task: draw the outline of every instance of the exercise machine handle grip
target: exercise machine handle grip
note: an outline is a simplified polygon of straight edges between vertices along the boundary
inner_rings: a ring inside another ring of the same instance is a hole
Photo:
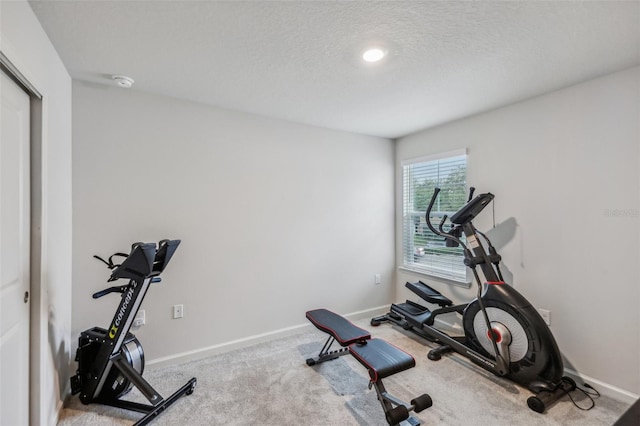
[[[106,295],[113,292],[124,293],[125,289],[129,285],[124,285],[122,286],[114,286],[97,292],[92,295],[93,299],[97,299]]]
[[[113,292],[124,293],[129,285],[128,284],[126,285],[109,287],[109,288],[99,291],[93,294],[92,296],[95,300],[106,295]],[[156,276],[151,279],[151,283],[158,283],[162,281],[161,277]]]
[[[469,202],[473,199],[473,195],[475,191],[475,187],[470,187],[469,192],[469,196],[467,202]]]
[[[473,255],[471,253],[464,243],[458,238],[448,233],[444,232],[443,228],[444,222],[448,216],[445,215],[439,225],[440,230],[436,230],[434,226],[431,223],[430,218],[432,209],[436,199],[441,189],[436,187],[426,211],[425,216],[426,223],[429,229],[435,234],[445,238],[454,242],[463,248],[467,257],[471,257]]]
[[[436,199],[441,189],[436,187],[434,190],[433,194],[427,209],[426,214],[426,223],[429,228],[434,234],[443,236],[442,235],[442,234],[437,231],[433,226],[430,221],[430,214]]]
[[[446,233],[443,228],[445,222],[448,217],[448,215],[444,214],[442,220],[441,220],[438,228],[441,233]]]

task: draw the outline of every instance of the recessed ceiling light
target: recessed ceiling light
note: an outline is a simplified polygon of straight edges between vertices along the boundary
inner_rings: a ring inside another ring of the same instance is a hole
[[[386,55],[386,51],[382,49],[378,48],[370,48],[363,53],[362,58],[367,62],[377,62],[384,58]]]
[[[368,62],[377,62],[383,58],[387,55],[387,52],[377,47],[373,47],[375,48],[367,49],[362,55],[362,59],[363,59]]]
[[[133,86],[134,80],[131,78],[127,76],[121,75],[113,75],[112,78],[116,83],[119,86],[125,88],[129,88]]]

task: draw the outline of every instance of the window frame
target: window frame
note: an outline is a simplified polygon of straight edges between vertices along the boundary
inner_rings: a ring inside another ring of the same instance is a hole
[[[451,250],[459,260],[453,259],[449,262],[436,259],[436,254],[425,253],[419,256],[427,256],[433,261],[421,262],[416,261],[415,242],[416,228],[426,226],[424,215],[425,211],[415,212],[410,206],[415,201],[415,185],[411,184],[407,189],[407,180],[412,178],[407,176],[408,170],[415,171],[416,165],[425,169],[429,167],[439,167],[440,162],[455,161],[456,157],[464,157],[463,162],[465,171],[463,193],[467,193],[467,178],[468,169],[466,148],[457,150],[404,160],[401,163],[401,207],[401,242],[402,262],[398,268],[405,272],[468,288],[471,284],[470,274],[463,262],[464,256],[461,248],[457,250]],[[437,180],[436,187],[441,185],[440,179],[445,178],[438,173],[434,176]],[[467,201],[465,196],[460,205],[456,207],[456,211]],[[416,217],[420,218],[418,226],[415,221]],[[438,268],[438,263],[446,265]],[[454,212],[435,212],[441,214]],[[422,231],[433,234],[426,229]],[[437,228],[438,224],[432,222]]]

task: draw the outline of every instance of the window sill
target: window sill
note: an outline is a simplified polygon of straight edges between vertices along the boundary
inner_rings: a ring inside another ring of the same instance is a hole
[[[436,281],[465,288],[470,288],[472,283],[470,280],[463,281],[459,281],[443,277],[423,271],[414,269],[411,269],[404,266],[398,266],[397,269],[402,272],[407,274],[416,276],[420,278],[427,278]]]

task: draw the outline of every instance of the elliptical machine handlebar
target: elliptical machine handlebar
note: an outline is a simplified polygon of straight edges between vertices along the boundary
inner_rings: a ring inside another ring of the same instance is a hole
[[[433,227],[429,219],[434,204],[440,191],[440,188],[436,187],[433,192],[432,197],[426,211],[425,216],[426,221],[427,225],[431,231],[437,235],[439,235],[446,238],[446,237],[444,232],[440,232]],[[442,223],[441,221],[441,227],[444,220],[444,218]]]
[[[443,228],[445,222],[448,217],[448,215],[446,214],[444,214],[442,219],[440,222],[438,229],[442,235],[446,233]]]
[[[469,195],[467,201],[467,203],[471,201],[473,197],[473,195],[475,191],[475,187],[470,187],[469,191]]]
[[[439,231],[431,224],[430,218],[432,209],[435,202],[441,189],[436,187],[426,211],[425,216],[426,223],[429,229],[435,234],[450,240],[459,245],[463,248],[466,254],[470,257],[472,257],[472,254],[465,244],[463,243],[461,239],[450,233],[444,232],[443,227],[444,223],[448,217],[445,213],[439,225]],[[473,193],[474,188],[471,188],[470,197]]]

